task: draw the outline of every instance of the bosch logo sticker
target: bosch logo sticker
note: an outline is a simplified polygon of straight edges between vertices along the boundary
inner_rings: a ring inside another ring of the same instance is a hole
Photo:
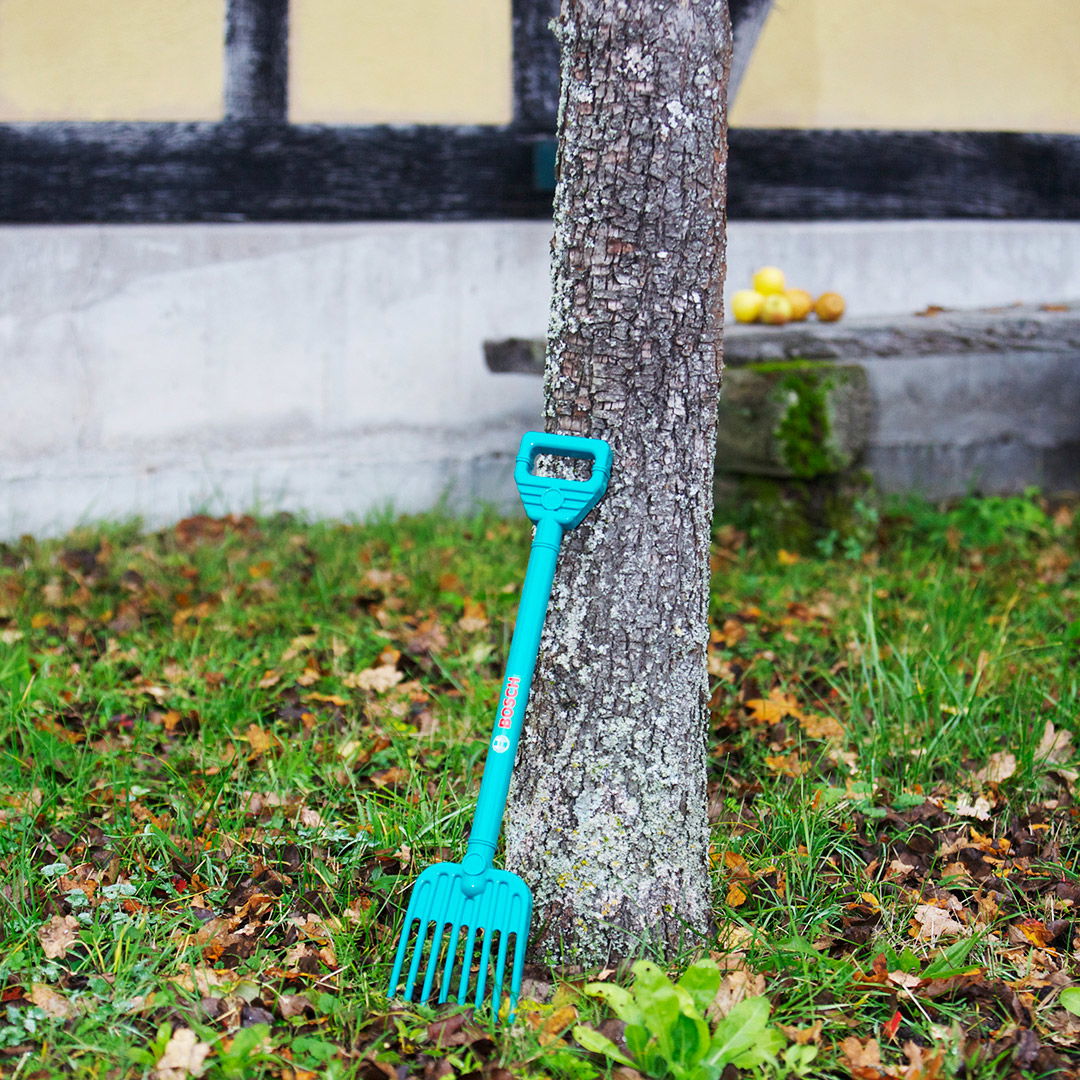
[[[520,684],[520,679],[515,676],[508,676],[498,716],[497,727],[502,728],[508,728],[512,726],[517,707]]]
[[[509,749],[510,741],[506,735],[500,734],[493,739],[491,746],[493,751],[497,753],[504,753]]]

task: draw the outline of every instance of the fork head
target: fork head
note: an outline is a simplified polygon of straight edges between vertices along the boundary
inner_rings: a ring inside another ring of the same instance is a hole
[[[505,993],[509,1003],[508,1016],[512,1019],[519,995],[532,907],[532,896],[525,882],[515,874],[491,868],[478,875],[466,875],[460,863],[439,863],[425,869],[415,882],[400,936],[387,995],[401,997],[422,1002],[441,1003],[451,1000],[480,1009],[490,1004],[493,1015],[498,1017]]]

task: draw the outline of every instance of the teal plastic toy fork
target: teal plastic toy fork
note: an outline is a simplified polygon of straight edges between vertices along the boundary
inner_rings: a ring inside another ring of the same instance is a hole
[[[439,863],[425,869],[414,884],[391,974],[388,996],[415,998],[445,1002],[453,992],[460,1003],[483,1007],[490,997],[493,1013],[499,1015],[509,959],[508,1012],[513,1016],[520,988],[532,907],[532,895],[521,877],[492,866],[507,801],[512,769],[533,678],[562,536],[580,524],[605,494],[613,462],[609,445],[602,440],[531,432],[524,435],[515,463],[515,480],[527,514],[536,526],[468,845],[462,863]],[[538,476],[533,469],[540,454],[591,461],[591,474],[583,480]]]

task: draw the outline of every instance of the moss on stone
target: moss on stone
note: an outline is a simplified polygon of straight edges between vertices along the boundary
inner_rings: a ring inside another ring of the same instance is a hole
[[[782,449],[783,458],[796,478],[808,478],[835,470],[837,466],[829,450],[831,442],[831,427],[826,402],[829,384],[827,377],[808,376],[806,372],[792,372],[780,377],[776,389],[786,396],[789,403],[774,434]]]
[[[733,369],[728,376],[728,396],[722,399],[719,441],[721,469],[727,464],[735,471],[806,479],[850,468],[865,439],[864,425],[852,419],[861,417],[867,407],[865,371],[854,365],[837,365],[825,359],[753,363]]]

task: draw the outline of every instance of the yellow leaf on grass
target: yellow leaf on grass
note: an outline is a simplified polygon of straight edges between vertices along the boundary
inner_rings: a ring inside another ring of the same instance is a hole
[[[785,693],[778,688],[774,688],[767,698],[760,698],[748,700],[745,704],[754,722],[764,724],[774,724],[789,716],[799,718],[802,714],[797,700],[793,695]]]
[[[726,899],[727,904],[732,907],[738,907],[744,904],[748,900],[748,895],[740,882],[736,880],[731,883],[728,889]]]
[[[750,869],[746,859],[741,853],[730,851],[723,851],[719,857],[725,868],[731,872],[735,880],[749,881],[754,879],[754,875]]]
[[[308,687],[313,685],[321,679],[322,674],[316,662],[309,660],[306,665],[304,670],[295,680],[297,684],[303,687]]]
[[[801,561],[801,556],[797,553],[788,551],[784,549],[780,549],[777,554],[777,559],[780,565],[787,566],[794,565]]]
[[[304,700],[321,702],[338,706],[343,708],[349,704],[348,700],[338,695],[326,694],[316,692],[312,692],[304,695]]]
[[[281,662],[285,663],[307,651],[317,642],[317,635],[313,634],[307,634],[294,637],[281,658]]]
[[[260,755],[280,745],[280,741],[276,736],[254,724],[250,724],[242,737],[250,744],[253,755]]]
[[[457,624],[466,633],[475,632],[485,629],[489,624],[484,605],[475,601],[467,596],[464,602],[464,612]]]
[[[800,726],[808,737],[818,739],[844,739],[846,732],[842,725],[833,717],[807,713],[798,715]]]
[[[575,1006],[568,1004],[558,1008],[543,1020],[539,1028],[538,1038],[541,1045],[548,1045],[562,1041],[561,1036],[578,1019],[578,1013]]]
[[[785,755],[767,755],[764,760],[767,767],[774,772],[796,778],[808,771],[809,765],[800,759],[796,753]]]

